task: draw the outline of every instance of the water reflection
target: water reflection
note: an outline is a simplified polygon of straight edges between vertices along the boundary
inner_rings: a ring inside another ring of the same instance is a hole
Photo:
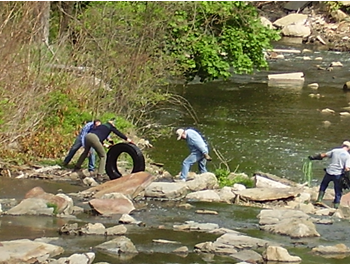
[[[76,192],[83,190],[84,188],[83,186],[73,185],[72,183],[62,182],[56,182],[48,180],[26,179],[16,179],[12,178],[0,177],[0,199],[9,197],[17,199],[23,199],[26,193],[33,188],[39,186],[43,188],[45,192],[57,194],[60,191],[65,193]]]

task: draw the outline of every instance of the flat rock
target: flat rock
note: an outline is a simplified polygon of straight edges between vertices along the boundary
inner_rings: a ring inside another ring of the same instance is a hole
[[[32,241],[28,239],[19,239],[21,240],[5,241],[1,241],[0,252],[0,263],[12,264],[23,263],[36,263],[40,258],[40,264],[50,257],[53,257],[63,253],[65,251],[62,247],[49,244],[45,243]]]
[[[146,172],[139,172],[127,175],[114,180],[108,181],[98,186],[93,187],[79,193],[81,195],[85,197],[87,196],[89,197],[93,196],[95,198],[101,198],[104,194],[113,193],[121,193],[130,197],[131,198],[135,197],[146,188],[149,184],[153,182],[155,176],[152,175]]]
[[[311,3],[311,1],[289,1],[284,5],[284,9],[291,11],[300,11],[304,9],[307,5]]]
[[[252,188],[239,191],[237,191],[233,192],[238,195],[242,198],[244,198],[251,201],[261,201],[259,202],[267,201],[271,201],[281,199],[286,199],[291,197],[295,197],[301,192],[301,188]]]

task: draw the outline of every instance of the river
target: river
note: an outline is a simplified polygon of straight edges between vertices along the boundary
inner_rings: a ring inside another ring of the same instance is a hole
[[[195,123],[190,114],[179,109],[159,112],[159,119],[166,125],[172,124],[169,134],[152,142],[155,147],[150,156],[155,160],[165,164],[165,169],[174,175],[179,173],[182,161],[188,153],[185,143],[176,141],[174,132],[177,127],[196,127],[205,135],[213,148],[222,155],[232,171],[243,172],[251,176],[254,172],[259,171],[270,173],[296,181],[303,181],[302,166],[308,155],[326,151],[341,144],[346,139],[350,139],[350,116],[344,117],[338,113],[345,111],[343,107],[349,107],[350,94],[342,90],[343,84],[350,78],[350,53],[344,53],[313,50],[313,53],[300,54],[284,53],[285,59],[270,62],[270,72],[263,71],[249,75],[235,75],[227,81],[220,81],[203,84],[193,83],[187,86],[178,86],[175,90],[189,101],[198,117],[199,123]],[[303,72],[305,76],[304,88],[297,88],[267,87],[267,74],[287,72]],[[327,164],[326,161],[313,162],[314,180],[320,180],[323,176],[323,167]],[[211,172],[220,167],[225,168],[216,154],[212,151],[211,155],[214,160],[208,164],[208,168]],[[320,65],[325,67],[336,61],[340,62],[345,66],[336,68],[331,71],[318,70],[316,66]],[[275,48],[303,50],[303,46],[291,47],[280,44]],[[326,108],[334,110],[335,114],[323,114],[319,111]],[[319,83],[319,89],[315,90],[306,86],[312,83]],[[321,95],[319,99],[308,96],[317,93]],[[329,127],[324,126],[324,120],[331,123]],[[322,57],[322,61],[314,60],[318,57]],[[312,60],[303,60],[308,56]]]
[[[188,153],[185,143],[176,141],[173,133],[175,128],[183,126],[197,126],[206,136],[211,145],[213,161],[207,167],[211,171],[223,166],[220,160],[214,153],[213,148],[222,154],[232,171],[244,172],[251,176],[257,170],[298,181],[302,179],[302,165],[308,155],[331,149],[350,137],[350,118],[338,115],[344,108],[349,106],[349,94],[342,91],[343,84],[350,79],[349,72],[350,54],[315,50],[311,54],[302,54],[285,53],[285,59],[270,62],[270,72],[263,71],[250,75],[235,75],[227,81],[219,81],[203,84],[194,82],[186,86],[176,86],[175,91],[185,97],[191,104],[199,119],[199,123],[195,125],[191,116],[180,108],[158,112],[157,118],[162,125],[170,127],[168,135],[152,141],[154,148],[147,153],[157,162],[164,163],[164,168],[174,175],[179,172],[181,163]],[[210,256],[193,253],[193,247],[196,243],[215,240],[217,236],[212,234],[173,231],[172,225],[191,221],[216,223],[221,227],[234,229],[251,236],[275,241],[287,248],[290,254],[301,256],[303,264],[323,263],[328,264],[343,264],[350,263],[350,258],[338,259],[326,259],[309,253],[312,247],[320,245],[334,245],[340,243],[350,246],[350,231],[349,220],[335,220],[334,225],[316,225],[321,237],[304,239],[299,240],[301,246],[295,245],[293,240],[285,236],[275,235],[259,230],[257,216],[260,208],[249,208],[236,205],[209,203],[191,203],[194,207],[190,209],[180,208],[173,202],[141,201],[140,208],[133,213],[134,218],[145,223],[145,227],[129,226],[127,235],[141,253],[129,260],[97,252],[95,262],[104,261],[115,264],[124,263],[133,264],[158,263],[156,264],[225,263],[237,263],[233,258],[222,256]],[[84,252],[109,239],[103,236],[58,236],[58,230],[63,224],[77,222],[81,225],[88,223],[100,222],[109,227],[117,224],[117,218],[104,218],[87,213],[83,213],[74,220],[51,217],[0,216],[0,241],[24,238],[33,239],[39,237],[60,237],[55,243],[65,248],[65,257],[77,252]],[[54,183],[42,180],[23,180],[0,178],[0,198],[11,198],[22,199],[27,191],[36,186],[42,186],[46,192],[56,193],[60,190],[65,193],[75,192],[84,189],[80,186],[73,186],[68,183]],[[302,71],[305,75],[305,84],[303,88],[267,87],[267,73],[297,72]],[[185,257],[170,252],[180,245],[153,243],[152,239],[165,239],[177,241],[189,247],[190,253]],[[313,169],[315,176],[314,184],[318,185],[323,175],[324,161],[315,161]],[[333,61],[340,61],[345,66],[329,71],[317,70],[316,65],[328,66]],[[199,209],[216,210],[218,215],[199,215],[194,212]],[[275,48],[293,48],[301,50],[306,47],[286,45],[281,41]],[[333,115],[323,115],[318,110],[329,108],[337,112]],[[307,84],[316,82],[320,85],[318,91],[307,88]],[[318,93],[323,96],[319,99],[309,97],[310,93]],[[75,200],[76,205],[89,209],[86,204]],[[325,120],[332,122],[328,128],[323,125]],[[304,60],[302,56],[309,56],[312,60]],[[322,61],[315,60],[316,57],[323,57]],[[8,206],[3,203],[3,210]],[[158,229],[162,224],[165,229]]]

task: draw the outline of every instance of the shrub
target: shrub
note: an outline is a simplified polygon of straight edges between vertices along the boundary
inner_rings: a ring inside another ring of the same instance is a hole
[[[254,181],[244,176],[239,175],[232,179],[229,179],[230,172],[229,170],[220,168],[215,170],[215,174],[218,180],[220,187],[228,186],[232,186],[237,183],[245,185],[247,188],[251,188],[254,187]]]

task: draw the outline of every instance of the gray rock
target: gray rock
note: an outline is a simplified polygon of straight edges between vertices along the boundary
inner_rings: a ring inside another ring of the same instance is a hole
[[[230,257],[231,257],[239,261],[246,261],[249,263],[263,263],[263,259],[261,255],[258,253],[252,250],[243,250],[236,253],[230,255]]]
[[[54,209],[55,208],[49,207],[48,208],[47,202],[46,200],[38,198],[27,198],[29,199],[24,199],[21,203],[7,211],[6,214],[11,215],[53,215]]]
[[[338,244],[334,246],[319,246],[312,249],[311,252],[318,255],[329,255],[327,256],[334,255],[342,255],[349,254],[350,252],[350,250],[346,245],[342,244]]]
[[[88,253],[78,254],[74,254],[69,257],[60,258],[57,260],[52,260],[51,259],[50,264],[67,264],[65,263],[74,264],[92,264],[95,258],[95,253],[91,252],[86,252]]]
[[[156,198],[160,198],[175,199],[184,198],[188,192],[186,184],[182,183],[159,182],[158,182],[153,182],[145,189],[145,193],[144,196],[147,197]]]
[[[268,246],[266,250],[263,253],[263,258],[268,261],[288,262],[301,262],[301,258],[297,256],[291,256],[286,249],[281,247],[275,246]]]
[[[61,247],[45,243],[32,241],[28,239],[19,239],[21,240],[5,241],[1,241],[0,254],[0,263],[12,264],[23,263],[33,263],[37,262],[42,263],[46,261],[49,258],[63,253],[64,249]]]
[[[242,199],[252,201],[261,201],[259,202],[267,201],[271,201],[280,199],[293,198],[297,196],[301,191],[301,189],[297,188],[252,188],[248,189],[239,191],[234,191],[235,194],[240,196]]]
[[[108,253],[117,254],[122,254],[120,253],[129,254],[138,254],[138,252],[136,248],[130,239],[124,236],[122,236],[103,243],[95,247],[97,249],[108,252]]]
[[[189,200],[195,201],[214,202],[220,202],[221,200],[221,198],[217,192],[213,190],[204,190],[200,191],[194,192],[187,194],[186,199]]]
[[[301,25],[305,24],[308,17],[307,15],[301,14],[290,14],[288,15],[278,19],[274,22],[273,21],[273,25],[280,28],[284,28],[285,26],[294,24],[297,25]]]
[[[261,229],[278,234],[287,235],[294,238],[307,237],[316,237],[320,236],[316,229],[314,224],[308,215],[301,211],[295,210],[290,210],[281,209],[277,210],[262,210],[258,216],[260,219],[259,223]]]

